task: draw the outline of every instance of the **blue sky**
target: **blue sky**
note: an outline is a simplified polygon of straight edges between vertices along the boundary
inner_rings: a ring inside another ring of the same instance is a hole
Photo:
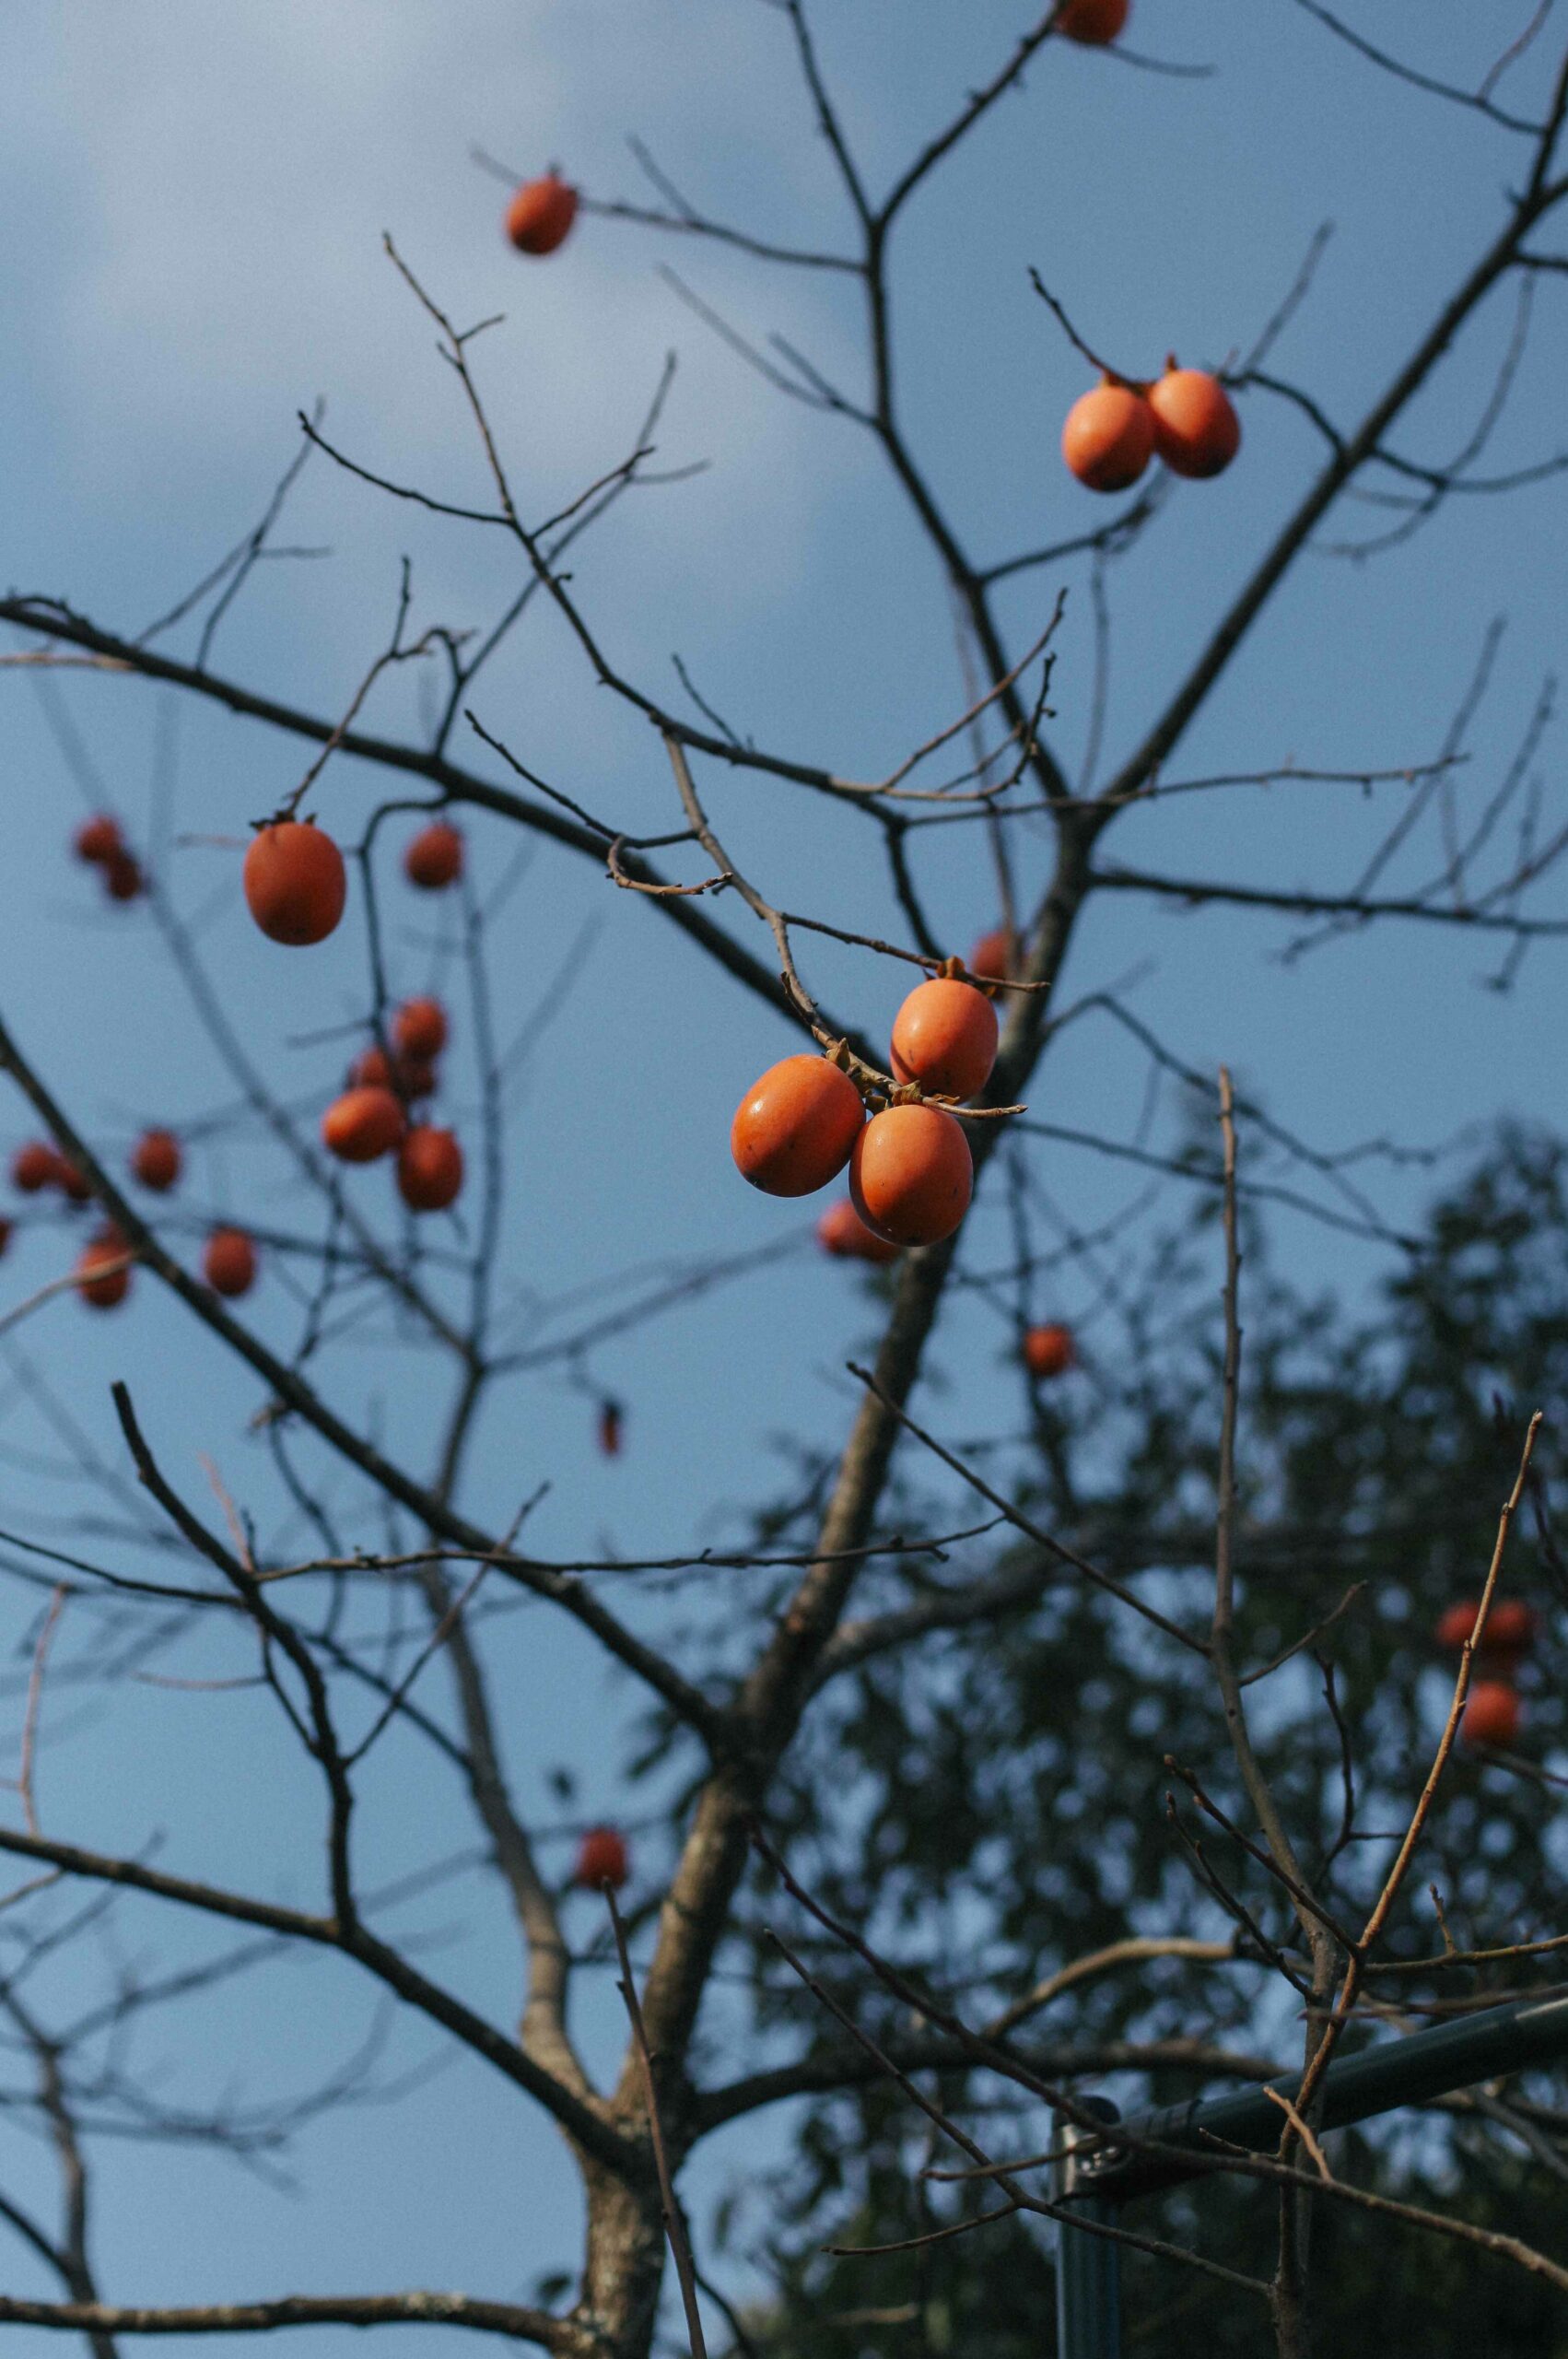
[[[839,246],[850,229],[775,12],[751,0],[415,0],[52,6],[13,0],[0,21],[0,577],[133,629],[172,603],[258,515],[309,405],[363,463],[459,501],[484,501],[481,461],[426,323],[380,251],[384,229],[459,320],[506,313],[476,349],[481,379],[525,512],[546,513],[626,454],[668,349],[680,355],[659,459],[704,474],[627,499],[576,561],[578,593],[623,670],[673,700],[677,651],[706,696],[759,742],[860,777],[881,774],[964,703],[942,584],[875,453],[853,429],[780,399],[701,327],[656,273],[666,260],[752,336],[780,332],[852,388],[861,369],[853,292],[708,247],[591,219],[548,265],[521,264],[497,234],[503,194],[468,160],[472,141],[531,170],[554,158],[597,194],[641,194],[626,135],[639,134],[695,202],[766,236]],[[1369,72],[1287,0],[1135,0],[1136,47],[1214,72],[1189,80],[1054,46],[899,225],[893,283],[908,436],[974,549],[997,559],[1103,520],[1056,455],[1061,416],[1088,380],[1025,280],[1035,264],[1090,339],[1130,370],[1223,358],[1258,334],[1325,220],[1335,236],[1275,365],[1352,421],[1495,229],[1518,150],[1495,128]],[[499,1029],[520,1034],[587,940],[569,999],[536,1043],[514,1114],[503,1262],[525,1338],[544,1298],[632,1268],[761,1248],[805,1224],[734,1180],[724,1146],[731,1108],[788,1030],[584,863],[541,848],[493,933]],[[1080,933],[1064,986],[1070,999],[1135,974],[1128,1002],[1195,1066],[1225,1060],[1314,1145],[1443,1142],[1503,1112],[1558,1117],[1562,954],[1537,949],[1507,996],[1480,987],[1496,957],[1470,938],[1399,925],[1281,965],[1289,924],[1104,897]],[[108,2155],[97,2236],[107,2294],[155,2299],[426,2281],[512,2293],[571,2250],[554,2136],[462,2064],[385,2112],[324,2123],[302,2149],[303,2205],[185,2152]],[[1457,500],[1407,546],[1359,568],[1317,552],[1298,567],[1172,767],[1181,776],[1285,762],[1363,769],[1433,759],[1495,616],[1507,623],[1459,795],[1479,813],[1561,651],[1568,548],[1551,481],[1510,500]],[[589,1375],[628,1404],[627,1455],[605,1467],[584,1395],[555,1374],[516,1391],[482,1431],[470,1504],[500,1521],[547,1475],[554,1487],[529,1529],[542,1552],[678,1547],[788,1480],[777,1437],[832,1438],[850,1397],[841,1366],[873,1323],[856,1284],[802,1250],[591,1358]],[[0,1009],[96,1137],[209,1114],[227,1096],[140,914],[105,916],[64,844],[84,805],[26,674],[0,684],[8,834]],[[62,675],[86,754],[137,831],[152,825],[154,778],[174,791],[165,873],[256,1056],[289,1096],[324,1092],[342,1051],[290,1045],[363,1007],[363,933],[295,962],[258,940],[238,911],[238,844],[302,771],[296,743],[115,679]],[[135,1848],[160,1827],[169,1861],[309,1897],[308,1785],[263,1702],[126,1685],[108,1713],[63,1706],[43,1769],[49,1831]],[[385,501],[315,459],[298,486],[287,537],[331,556],[263,569],[218,639],[216,665],[309,709],[335,714],[384,640],[406,554],[419,626],[482,624],[514,581],[498,541]],[[1131,744],[1304,485],[1317,453],[1300,417],[1251,397],[1241,460],[1221,483],[1182,487],[1138,554],[1116,569],[1107,758]],[[116,1448],[106,1386],[124,1373],[182,1480],[205,1451],[264,1521],[276,1497],[248,1425],[257,1396],[145,1282],[121,1321],[55,1303],[18,1335],[103,1450]],[[819,12],[825,64],[873,186],[1005,55],[1023,12],[840,3]],[[657,742],[591,681],[548,616],[522,634],[474,698],[479,715],[545,776],[632,830],[678,824]],[[1306,784],[1181,799],[1121,823],[1109,857],[1288,887],[1349,883],[1395,804]],[[626,1697],[571,1635],[532,1612],[499,1644],[507,1741],[523,1809],[549,1816],[543,1768],[575,1764],[587,1809],[615,1812]],[[319,1962],[226,1987],[162,2052],[180,2089],[308,2080],[357,2036],[366,2002],[345,1972]],[[744,773],[708,780],[715,824],[774,899],[874,933],[901,925],[856,828],[778,781]],[[1031,1102],[1047,1120],[1126,1137],[1139,1120],[1143,1071],[1109,1027],[1086,1020],[1042,1068]],[[393,1742],[366,1812],[369,1875],[391,1875],[465,1840],[453,1794]],[[1088,734],[1093,632],[1085,576],[1067,567],[1018,578],[1004,619],[1022,647],[1069,585],[1052,702],[1070,768]],[[1361,28],[1472,84],[1526,11],[1358,0]],[[1400,429],[1402,449],[1433,462],[1460,446],[1488,396],[1512,314],[1492,303]],[[1565,337],[1550,284],[1489,464],[1523,465],[1557,448]],[[345,1344],[333,1384],[422,1464],[431,1405],[416,1356]],[[462,1884],[423,1907],[444,1968],[504,2014],[513,1963],[488,1901]],[[1013,1414],[1000,1326],[960,1306],[937,1358],[967,1431]],[[928,837],[922,875],[937,921],[963,949],[994,912],[977,830]],[[198,1158],[189,1202],[264,1220],[297,1210],[263,1151],[240,1143]],[[883,1032],[905,979],[864,955],[813,943],[802,954],[828,1002]],[[1367,1286],[1380,1255],[1304,1221],[1281,1219],[1275,1256],[1305,1285]],[[1113,1165],[1052,1149],[1041,1182],[1071,1219],[1101,1220],[1135,1191]],[[408,988],[445,969],[430,910],[392,898],[392,957]],[[62,1266],[59,1234],[31,1234],[0,1268],[0,1311]],[[380,788],[338,763],[313,801],[347,835]],[[59,1488],[17,1461],[2,1521],[61,1513]],[[287,1346],[298,1314],[273,1271],[255,1322]],[[1430,1180],[1390,1172],[1376,1182],[1388,1218],[1409,1218]],[[498,877],[512,840],[476,818],[475,870]],[[387,731],[416,725],[401,682],[372,710]],[[1428,834],[1390,885],[1422,882],[1440,854]],[[980,1205],[974,1250],[1006,1250],[1000,1213]],[[144,1915],[124,1936],[137,1950],[181,1938]],[[766,937],[733,905],[718,911],[766,957]]]

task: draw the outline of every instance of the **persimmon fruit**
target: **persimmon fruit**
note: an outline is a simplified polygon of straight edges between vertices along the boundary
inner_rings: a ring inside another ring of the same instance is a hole
[[[1070,1370],[1076,1364],[1076,1348],[1071,1329],[1061,1322],[1047,1322],[1031,1326],[1023,1339],[1022,1356],[1028,1372],[1038,1379],[1054,1378]]]
[[[562,244],[573,226],[579,205],[578,192],[552,171],[521,184],[513,194],[505,217],[506,233],[510,243],[520,252],[538,258],[554,252]]]
[[[84,863],[96,865],[106,863],[124,851],[120,823],[111,814],[100,813],[91,816],[77,828],[73,839],[73,847],[76,856]]]
[[[892,1072],[900,1082],[917,1081],[929,1092],[964,1099],[974,1096],[989,1077],[998,1049],[998,1019],[991,1001],[972,984],[956,979],[937,977],[918,986],[905,1000],[894,1023],[891,1043]]]
[[[243,890],[252,916],[267,938],[288,946],[310,946],[327,938],[340,922],[346,901],[347,880],[344,859],[334,840],[312,823],[283,819],[259,830],[247,851],[243,867]]]
[[[1015,971],[1017,957],[1014,937],[1006,926],[998,926],[978,939],[970,952],[967,963],[970,973],[983,981],[1004,981],[1012,979]]]
[[[392,1087],[393,1066],[385,1050],[378,1044],[372,1043],[354,1059],[348,1070],[347,1080],[349,1087]]]
[[[1155,420],[1148,401],[1134,388],[1107,378],[1100,385],[1079,398],[1071,408],[1062,430],[1062,455],[1071,472],[1089,488],[1111,494],[1128,487],[1143,473],[1155,448]]]
[[[607,1884],[618,1891],[628,1880],[630,1869],[628,1845],[618,1829],[604,1825],[589,1828],[580,1838],[571,1881],[582,1888],[598,1891]]]
[[[1189,478],[1208,478],[1219,475],[1232,462],[1241,444],[1241,425],[1236,412],[1221,381],[1210,372],[1176,367],[1174,362],[1148,390],[1147,404],[1153,417],[1155,452],[1173,472]]]
[[[401,1143],[405,1128],[405,1112],[397,1096],[385,1086],[367,1086],[349,1089],[332,1103],[322,1118],[322,1137],[328,1150],[341,1160],[359,1165],[378,1159]]]
[[[415,1213],[448,1209],[462,1190],[464,1165],[461,1145],[451,1131],[423,1124],[409,1129],[398,1152],[397,1186],[404,1203]]]
[[[1501,1679],[1482,1679],[1471,1686],[1460,1722],[1460,1733],[1467,1744],[1503,1747],[1510,1746],[1516,1739],[1522,1715],[1520,1698],[1512,1684]]]
[[[55,1155],[54,1184],[58,1185],[69,1203],[79,1206],[88,1203],[92,1196],[92,1186],[87,1176],[64,1155]]]
[[[77,1290],[84,1302],[96,1309],[111,1309],[123,1301],[130,1288],[131,1272],[125,1258],[128,1250],[125,1239],[114,1229],[106,1227],[87,1244],[75,1265]],[[125,1266],[114,1268],[116,1262],[125,1262]]]
[[[823,1250],[832,1257],[861,1260],[880,1265],[896,1259],[900,1250],[896,1244],[877,1235],[863,1220],[848,1196],[829,1205],[817,1222],[816,1236]]]
[[[461,832],[448,822],[434,822],[420,831],[409,843],[404,853],[404,872],[409,881],[419,889],[430,891],[447,888],[460,878],[463,870],[464,840]]]
[[[424,1064],[439,1055],[448,1041],[449,1030],[446,1012],[439,1002],[428,996],[414,998],[403,1003],[394,1013],[391,1028],[394,1048],[404,1056]]]
[[[1538,1617],[1533,1608],[1523,1601],[1515,1599],[1495,1603],[1489,1615],[1482,1640],[1482,1651],[1502,1655],[1521,1656],[1532,1650],[1538,1632]]]
[[[1115,41],[1124,29],[1129,13],[1130,0],[1061,0],[1053,29],[1081,45],[1104,46]]]
[[[799,1197],[823,1187],[843,1168],[864,1125],[864,1106],[849,1075],[825,1058],[798,1053],[771,1066],[751,1087],[736,1110],[731,1132],[731,1155],[743,1178],[766,1193],[785,1197]]]
[[[961,1124],[946,1110],[928,1103],[894,1106],[872,1117],[855,1140],[850,1163],[850,1190],[855,1209],[874,1233],[901,1247],[937,1244],[957,1229],[968,1207],[973,1185],[972,1156]]]
[[[122,848],[110,854],[101,864],[105,888],[109,898],[117,903],[127,903],[140,897],[145,889],[145,879],[139,864],[133,855]]]
[[[181,1175],[183,1158],[180,1140],[168,1129],[151,1129],[142,1134],[134,1148],[130,1161],[131,1173],[143,1186],[157,1192],[166,1192],[174,1187]]]
[[[13,1186],[24,1194],[35,1194],[58,1182],[60,1158],[56,1149],[46,1141],[29,1141],[18,1149],[11,1159],[10,1175]]]
[[[233,1299],[249,1293],[257,1274],[257,1255],[253,1240],[245,1230],[232,1226],[219,1226],[211,1232],[204,1248],[203,1269],[207,1284],[219,1295]]]

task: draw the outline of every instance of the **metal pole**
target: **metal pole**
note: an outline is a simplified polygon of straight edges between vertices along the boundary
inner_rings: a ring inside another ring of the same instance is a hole
[[[1521,2001],[1465,2015],[1331,2062],[1322,2081],[1321,2128],[1339,2128],[1568,2054],[1568,1998]],[[1092,2180],[1097,2191],[1115,2205],[1187,2180],[1202,2171],[1201,2153],[1219,2153],[1218,2142],[1262,2152],[1278,2143],[1281,2119],[1279,2108],[1255,2088],[1201,2104],[1195,2102],[1138,2116],[1125,2125],[1130,2138],[1188,2151],[1154,2154],[1095,2141],[1092,2152],[1073,2157],[1080,2185]],[[1288,2074],[1270,2085],[1293,2095],[1300,2076]]]
[[[1080,2233],[1066,2217],[1058,2223],[1057,2297],[1059,2359],[1121,2359],[1119,2247],[1113,2238]],[[1058,2154],[1052,2169],[1052,2195],[1080,2215],[1098,2222],[1114,2223],[1118,2206],[1095,2193],[1081,2167],[1079,2149],[1096,2146],[1095,2133],[1058,2115],[1053,2121],[1053,2145]],[[1092,2097],[1082,2100],[1082,2107],[1111,2124],[1119,2118],[1117,2108],[1106,2100]]]

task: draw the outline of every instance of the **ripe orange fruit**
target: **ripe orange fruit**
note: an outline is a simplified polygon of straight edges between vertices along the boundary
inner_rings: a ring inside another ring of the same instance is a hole
[[[433,1062],[400,1056],[394,1061],[392,1072],[392,1086],[405,1102],[427,1098],[435,1093],[438,1084],[437,1069]]]
[[[19,1191],[29,1194],[36,1193],[58,1182],[60,1159],[54,1146],[43,1141],[30,1141],[18,1149],[12,1158],[10,1175],[13,1184]]]
[[[816,1234],[823,1250],[831,1256],[863,1260],[874,1263],[884,1263],[896,1259],[900,1249],[868,1227],[848,1197],[828,1205],[817,1223]]]
[[[425,1063],[439,1055],[448,1039],[448,1020],[442,1004],[432,997],[418,997],[404,1003],[394,1013],[391,1028],[394,1045],[404,1057]]]
[[[1494,1604],[1489,1615],[1482,1641],[1483,1651],[1499,1655],[1521,1656],[1533,1649],[1538,1629],[1538,1615],[1528,1604],[1519,1600],[1506,1600]]]
[[[345,866],[336,842],[311,823],[284,820],[260,829],[247,851],[243,867],[243,889],[251,913],[263,933],[275,941],[293,947],[318,944],[333,933],[344,913],[347,890]]]
[[[92,1188],[85,1174],[64,1156],[56,1154],[53,1179],[70,1203],[79,1205],[91,1201]]]
[[[1071,1331],[1062,1323],[1047,1323],[1029,1327],[1024,1338],[1022,1354],[1026,1368],[1036,1379],[1049,1379],[1064,1373],[1076,1364],[1076,1351]]]
[[[850,1163],[850,1190],[856,1211],[877,1234],[902,1247],[936,1244],[956,1231],[967,1209],[974,1181],[969,1145],[959,1122],[942,1109],[924,1104],[892,1107],[874,1116],[857,1137]]]
[[[1445,1650],[1458,1652],[1470,1637],[1480,1602],[1479,1598],[1455,1602],[1444,1611],[1435,1625],[1433,1634],[1436,1644]]]
[[[598,1446],[602,1454],[607,1457],[619,1456],[622,1445],[623,1412],[619,1403],[612,1400],[606,1400],[601,1403],[597,1430]]]
[[[1108,379],[1079,399],[1069,412],[1062,433],[1062,454],[1071,472],[1091,489],[1109,494],[1129,487],[1143,472],[1154,449],[1155,423],[1150,405],[1139,391]]]
[[[451,1131],[422,1124],[409,1130],[399,1151],[396,1183],[404,1203],[415,1212],[442,1211],[452,1203],[461,1191],[463,1178],[463,1157],[459,1142]]]
[[[138,898],[145,889],[145,881],[139,864],[132,854],[123,849],[117,849],[102,862],[102,874],[108,897],[113,901],[124,903]]]
[[[392,1150],[402,1140],[405,1126],[404,1111],[397,1097],[387,1087],[369,1086],[352,1088],[342,1095],[326,1110],[322,1122],[322,1137],[329,1151],[344,1161],[359,1164],[375,1160]]]
[[[1470,1689],[1460,1723],[1460,1733],[1467,1744],[1505,1747],[1513,1743],[1517,1736],[1521,1717],[1520,1700],[1515,1688],[1504,1680],[1486,1679],[1476,1682]]]
[[[347,1081],[349,1087],[364,1087],[370,1086],[387,1088],[392,1086],[392,1065],[384,1050],[378,1044],[373,1043],[356,1057],[348,1069]]]
[[[734,1114],[731,1135],[731,1154],[743,1178],[767,1194],[799,1197],[825,1185],[845,1165],[864,1121],[864,1108],[857,1086],[841,1069],[819,1055],[797,1054],[774,1064],[752,1086]]]
[[[227,1297],[240,1297],[251,1289],[257,1273],[257,1257],[253,1241],[244,1230],[230,1226],[215,1228],[207,1238],[203,1255],[203,1271],[207,1282],[216,1293]]]
[[[512,197],[505,218],[506,235],[519,252],[536,256],[547,255],[561,245],[573,225],[579,204],[577,192],[552,171],[521,185]]]
[[[422,890],[439,890],[452,885],[462,874],[464,847],[463,838],[457,828],[445,822],[435,822],[424,828],[407,846],[404,855],[404,872],[410,882]]]
[[[178,1138],[167,1129],[152,1129],[143,1134],[133,1150],[130,1166],[134,1177],[144,1186],[158,1192],[168,1191],[177,1183],[182,1168],[182,1152]]]
[[[104,864],[124,851],[119,821],[111,814],[99,814],[90,817],[78,827],[72,841],[76,858],[90,864]]]
[[[84,1301],[94,1308],[113,1308],[123,1301],[129,1291],[131,1275],[129,1265],[116,1269],[112,1265],[125,1259],[127,1248],[124,1238],[112,1227],[105,1227],[84,1248],[76,1266],[77,1290]]]
[[[1012,979],[1017,964],[1017,947],[1011,931],[1005,926],[998,926],[978,939],[970,953],[967,963],[970,972],[983,980],[1000,981]]]
[[[600,1825],[586,1831],[580,1841],[573,1872],[573,1883],[587,1889],[601,1890],[605,1884],[619,1891],[629,1876],[629,1854],[625,1837],[615,1828]]]
[[[967,1099],[982,1088],[994,1064],[998,1042],[998,1020],[992,1003],[971,984],[955,979],[937,978],[918,986],[904,1001],[894,1024],[891,1047],[892,1071],[900,1082],[917,1081],[931,1093]]]
[[[1149,390],[1148,404],[1153,419],[1155,449],[1167,466],[1181,476],[1206,478],[1221,474],[1238,452],[1242,428],[1235,408],[1220,379],[1207,372],[1171,366]]]
[[[1131,0],[1061,0],[1055,24],[1055,31],[1082,45],[1107,45],[1117,38],[1127,22]]]

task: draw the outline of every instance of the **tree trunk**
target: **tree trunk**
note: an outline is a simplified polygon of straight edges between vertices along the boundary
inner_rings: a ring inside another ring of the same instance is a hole
[[[580,2295],[572,2320],[580,2330],[585,2359],[647,2359],[651,2347],[665,2257],[664,2232],[658,2189],[650,2159],[646,2177],[634,2185],[579,2157],[588,2203],[585,2270]]]

